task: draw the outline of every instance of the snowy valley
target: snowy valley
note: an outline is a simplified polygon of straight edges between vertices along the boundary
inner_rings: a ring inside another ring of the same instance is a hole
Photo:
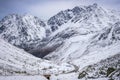
[[[45,22],[43,19],[43,21],[37,17],[27,14],[23,15],[13,14],[6,16],[0,21],[0,80],[56,80],[120,80],[120,12],[113,10],[109,10],[104,8],[100,6],[95,3],[91,5],[87,6],[77,6],[72,9],[68,9],[60,12],[53,16]],[[29,78],[27,77],[30,76]]]

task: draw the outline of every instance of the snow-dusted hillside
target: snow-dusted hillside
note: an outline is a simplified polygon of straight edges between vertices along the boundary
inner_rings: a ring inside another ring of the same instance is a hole
[[[0,22],[0,37],[6,41],[18,47],[22,48],[26,50],[28,50],[34,46],[36,45],[34,44],[42,40],[46,37],[46,24],[38,18],[34,16],[28,14],[22,15],[14,14],[10,14],[12,15],[5,16]]]
[[[120,59],[120,53],[116,54],[115,56],[113,56],[101,61],[100,62],[93,65],[90,65],[82,69],[79,73],[79,79],[85,78],[90,79],[105,78],[107,78],[115,80],[119,80],[120,78],[120,61],[119,63]],[[82,76],[83,75],[85,76]]]
[[[0,76],[0,80],[49,80],[44,77],[45,76],[38,75],[36,76]]]
[[[90,65],[85,67],[82,69],[81,69],[77,72],[70,73],[66,74],[54,75],[52,75],[50,80],[119,80],[120,78],[120,60],[119,56],[120,58],[120,53],[117,54],[111,57],[105,59],[95,64]]]
[[[53,74],[57,73],[55,74],[64,73],[62,72],[66,73],[71,71],[75,69],[74,68],[72,65],[66,63],[60,64],[55,64],[52,62],[40,59],[41,58],[37,58],[21,49],[19,49],[15,47],[10,44],[9,44],[3,40],[0,39],[0,75],[42,75],[49,74]]]

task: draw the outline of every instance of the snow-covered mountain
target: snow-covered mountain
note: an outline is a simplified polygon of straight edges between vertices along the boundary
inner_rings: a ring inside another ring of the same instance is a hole
[[[68,9],[64,11],[59,12],[59,13],[52,17],[48,20],[48,25],[52,26],[51,27],[51,30],[54,31],[58,30],[59,28],[63,28],[62,24],[63,26],[63,24],[67,24],[67,26],[69,26],[71,25],[72,27],[76,26],[74,27],[78,26],[82,28],[87,29],[90,31],[96,31],[100,30],[108,25],[117,21],[118,21],[119,17],[118,19],[118,15],[120,15],[120,14],[117,14],[116,11],[112,12],[114,11],[107,10],[101,7],[95,3],[95,4],[87,6],[77,6],[72,9]],[[69,25],[68,24],[69,22]]]
[[[72,39],[73,36],[80,36],[89,34],[93,35],[91,37],[94,35],[98,34],[101,30],[111,26],[120,20],[120,14],[116,11],[107,10],[101,7],[96,4],[92,4],[94,5],[84,6],[77,6],[72,9],[68,9],[64,11],[59,12],[59,13],[52,17],[47,21],[47,24],[38,18],[31,15],[26,14],[21,16],[16,14],[10,15],[7,16],[0,21],[0,37],[3,39],[16,46],[22,48],[26,50],[32,54],[38,57],[43,57],[50,53],[54,51],[61,46],[62,46],[63,42],[66,45],[65,43],[67,43],[66,38],[67,40],[70,38]],[[87,36],[82,36],[85,37]],[[84,40],[83,38],[80,39],[82,39]]]
[[[47,24],[36,17],[30,15],[23,15],[24,16],[16,15],[9,15],[4,18],[0,21],[0,37],[5,40],[5,41],[2,40],[0,40],[0,62],[1,71],[0,71],[2,75],[6,75],[5,72],[7,72],[7,75],[11,74],[11,72],[15,74],[21,73],[24,74],[51,74],[55,75],[51,77],[51,80],[55,80],[55,77],[59,77],[59,76],[55,76],[57,73],[58,75],[65,74],[77,76],[82,76],[80,74],[82,74],[80,72],[86,69],[89,65],[95,66],[93,64],[97,64],[97,67],[102,68],[98,66],[102,66],[102,67],[107,66],[107,70],[109,68],[109,64],[111,68],[111,65],[113,65],[114,68],[119,69],[120,68],[117,64],[118,64],[119,61],[119,55],[120,55],[120,13],[116,11],[112,10],[105,9],[96,4],[90,5],[89,6],[76,6],[73,9],[68,9],[64,11],[59,12],[58,14],[50,18],[48,21]],[[29,53],[26,52],[11,45],[12,44],[26,50],[28,50]],[[96,71],[92,71],[93,74],[92,77],[96,77],[96,76],[94,76],[94,73],[97,73],[100,71],[96,69],[95,67]],[[35,57],[36,57],[42,57],[51,61],[43,60]],[[106,65],[102,65],[103,63],[99,62],[103,60]],[[88,72],[86,71],[89,76],[86,76],[87,78],[90,77],[89,71]],[[36,56],[36,57],[33,56],[29,54],[30,53]],[[109,62],[109,60],[113,60],[113,62]],[[8,44],[7,42],[11,43],[11,44]],[[65,80],[60,78],[60,80]],[[75,80],[75,79],[72,78],[72,80]],[[59,78],[56,78],[56,80],[59,79]],[[117,65],[117,68],[116,68],[116,65]],[[105,71],[106,71],[106,68],[105,68]],[[7,41],[6,43],[5,41]],[[113,64],[114,62],[115,64]],[[63,76],[62,78],[64,78]],[[78,77],[76,77],[78,79]],[[106,74],[104,75],[105,76]],[[68,77],[68,76],[65,76]],[[111,77],[114,78],[114,77]],[[70,80],[70,79],[67,79]],[[108,65],[107,64],[108,63]],[[115,75],[116,76],[116,74]]]
[[[0,37],[6,41],[18,47],[22,48],[26,50],[28,50],[34,46],[35,44],[36,43],[42,40],[44,39],[42,38],[45,38],[47,34],[46,33],[47,30],[46,25],[43,21],[36,17],[29,14],[22,15],[14,14],[10,14],[12,15],[5,16],[0,22]]]
[[[40,55],[44,56],[49,53],[57,49],[64,41],[64,40],[69,38],[74,35],[80,35],[78,34],[82,35],[91,33],[95,32],[99,32],[102,29],[108,26],[116,21],[118,21],[118,19],[113,13],[106,10],[100,7],[96,4],[92,4],[94,5],[86,6],[79,6],[79,7],[77,6],[72,9],[67,9],[69,10],[62,11],[57,14],[49,19],[47,23],[50,28],[52,28],[48,31],[51,31],[50,37],[49,35],[46,39],[43,39],[47,41],[43,41],[42,44],[39,45],[38,48],[33,49],[35,50],[30,50],[31,53],[36,55],[37,56],[42,56]],[[109,14],[110,13],[112,14]]]
[[[48,37],[44,43],[44,46],[41,47],[37,49],[31,51],[32,53],[36,53],[37,55],[38,56],[44,53],[45,53],[49,54],[44,58],[49,59],[63,61],[72,60],[77,58],[84,54],[86,54],[89,47],[92,47],[92,45],[104,45],[105,40],[103,40],[104,36],[107,36],[112,37],[110,42],[107,43],[109,44],[115,41],[115,39],[112,39],[113,37],[118,38],[119,35],[117,30],[119,30],[120,14],[119,12],[115,11],[108,10],[101,7],[96,4],[92,4],[94,5],[87,6],[83,6],[77,7],[60,12],[56,15],[52,17],[48,20],[48,25],[51,26],[51,30],[53,31],[49,37]],[[109,29],[113,28],[115,29],[110,31],[110,35],[106,35],[109,34]],[[107,38],[106,40],[106,44],[107,42],[110,38]],[[55,27],[55,30],[52,30],[53,27]],[[69,13],[69,16],[73,16],[70,18],[68,16]],[[99,44],[97,43],[102,42]],[[119,41],[118,39],[117,41]]]

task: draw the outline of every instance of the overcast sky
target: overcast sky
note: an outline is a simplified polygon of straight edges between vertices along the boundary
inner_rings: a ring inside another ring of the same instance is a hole
[[[70,8],[72,8],[76,6],[83,5],[87,5],[91,4],[96,3],[101,6],[109,9],[114,9],[120,11],[120,0],[0,0],[0,19],[2,18],[6,15],[15,13],[19,14],[23,14],[28,13],[33,15],[36,16],[40,17],[40,18],[45,20],[46,19],[47,19],[60,11],[63,10]]]

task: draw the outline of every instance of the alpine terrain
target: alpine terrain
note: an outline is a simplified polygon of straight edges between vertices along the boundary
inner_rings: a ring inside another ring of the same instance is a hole
[[[37,17],[27,14],[23,15],[13,14],[6,16],[0,21],[0,75],[3,76],[3,75],[7,76],[7,75],[16,77],[16,75],[22,76],[25,75],[40,75],[40,79],[37,80],[120,80],[120,13],[119,11],[111,10],[106,9],[94,3],[94,4],[86,6],[77,6],[71,9],[64,10],[59,12],[46,21],[42,20]],[[9,78],[5,78],[8,80],[12,79],[11,77],[7,77]],[[4,77],[0,77],[1,79],[5,79]]]

